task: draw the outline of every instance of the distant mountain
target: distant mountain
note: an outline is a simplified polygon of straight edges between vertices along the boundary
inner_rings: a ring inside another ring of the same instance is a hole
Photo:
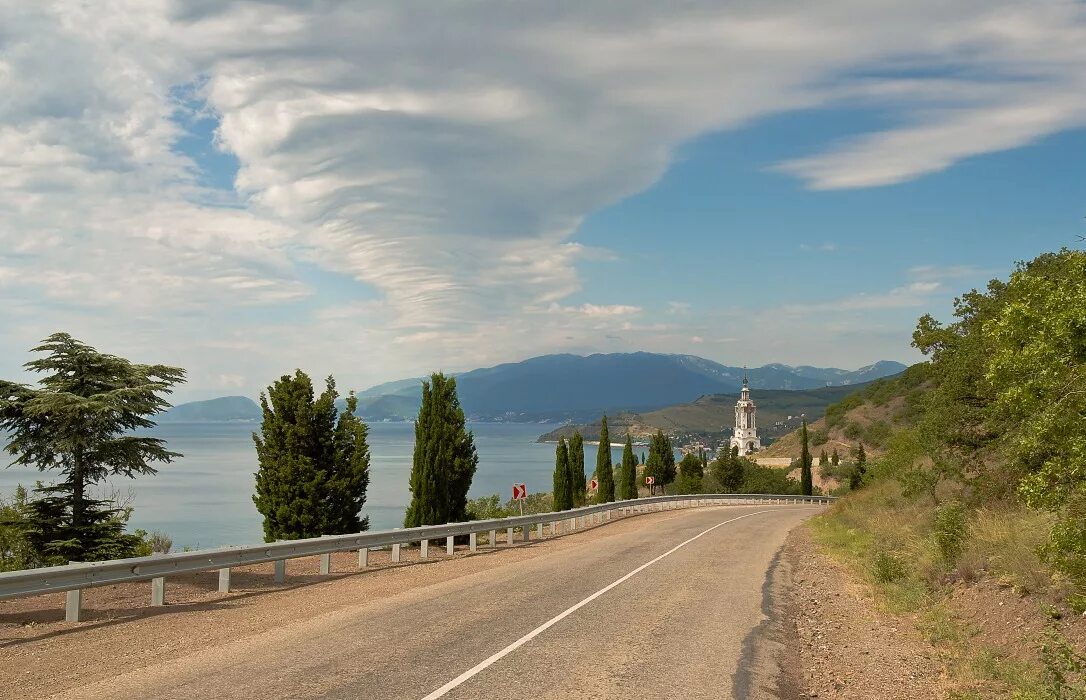
[[[564,354],[549,355],[456,374],[459,397],[467,415],[473,420],[529,422],[556,421],[591,422],[604,411],[642,413],[697,400],[700,396],[738,392],[745,369],[723,365],[697,356],[638,353],[580,355]],[[855,370],[774,364],[748,370],[751,387],[757,390],[807,390],[830,386],[851,386],[898,373],[906,368],[900,363],[884,361]],[[414,420],[420,403],[422,377],[384,383],[359,392],[359,414],[369,421]],[[158,419],[162,421],[260,421],[260,406],[248,398],[235,396],[177,405]]]
[[[228,396],[209,400],[192,402],[180,404],[169,409],[163,414],[154,418],[158,422],[208,422],[253,421],[259,422],[262,418],[262,412],[260,406],[251,399],[241,396]]]
[[[697,400],[698,396],[735,392],[740,388],[744,371],[692,355],[671,355],[642,352],[583,356],[568,354],[548,355],[457,374],[458,393],[466,413],[476,420],[540,421],[545,420],[587,420],[603,411],[647,411]],[[901,363],[882,361],[855,371],[832,368],[794,367],[774,363],[747,371],[752,388],[801,390],[830,386],[849,386],[894,374],[906,369]],[[371,420],[413,419],[419,403],[421,379],[409,379],[383,384],[360,393],[360,414]]]

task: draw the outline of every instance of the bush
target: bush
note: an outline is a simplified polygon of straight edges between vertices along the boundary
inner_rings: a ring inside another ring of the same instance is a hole
[[[811,432],[811,442],[813,446],[819,446],[828,442],[829,437],[826,428]]]
[[[906,577],[906,569],[903,561],[896,555],[884,549],[877,549],[874,553],[872,564],[872,574],[875,580],[880,583],[892,583]]]
[[[12,571],[36,567],[41,565],[27,536],[29,509],[29,501],[28,492],[20,484],[11,498],[0,498],[0,571]]]
[[[952,565],[957,562],[962,553],[967,532],[966,510],[960,502],[954,501],[938,508],[934,517],[934,523],[933,536],[940,553],[947,564]]]

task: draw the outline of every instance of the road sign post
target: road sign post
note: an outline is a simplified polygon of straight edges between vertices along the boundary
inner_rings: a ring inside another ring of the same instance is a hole
[[[517,484],[513,484],[512,499],[518,501],[520,510],[520,515],[524,516],[524,502],[527,498],[526,484],[522,483]]]

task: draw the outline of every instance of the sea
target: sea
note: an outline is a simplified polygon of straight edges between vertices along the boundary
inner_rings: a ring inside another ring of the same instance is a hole
[[[231,423],[163,423],[148,433],[165,440],[168,448],[185,456],[160,466],[157,474],[130,479],[117,477],[98,487],[98,496],[116,493],[129,500],[133,510],[128,530],[162,531],[173,539],[174,551],[263,542],[262,519],[251,500],[257,463],[252,434],[259,424],[239,422]],[[474,434],[479,463],[469,494],[471,498],[496,494],[508,501],[514,483],[526,483],[529,493],[551,491],[556,445],[536,442],[539,436],[559,426],[545,423],[475,423],[468,425]],[[370,482],[363,514],[369,516],[371,530],[401,527],[410,498],[409,481],[414,443],[413,423],[373,423],[369,426]],[[9,498],[19,483],[31,489],[38,480],[50,483],[54,473],[18,466],[0,467],[0,500]],[[586,469],[590,474],[595,462],[597,445],[585,445]],[[621,458],[621,447],[612,447],[612,459],[617,465]],[[8,463],[1,457],[0,466]]]

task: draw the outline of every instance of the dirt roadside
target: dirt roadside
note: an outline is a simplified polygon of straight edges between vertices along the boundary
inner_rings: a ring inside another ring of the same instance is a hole
[[[818,550],[807,527],[802,525],[791,532],[781,553],[782,564],[774,572],[785,571],[789,579],[777,616],[784,621],[782,635],[786,650],[779,657],[789,694],[782,693],[779,698],[812,697],[851,700],[893,699],[898,700],[932,700],[944,697],[945,691],[942,667],[936,652],[911,625],[877,611],[873,603],[839,565]]]

